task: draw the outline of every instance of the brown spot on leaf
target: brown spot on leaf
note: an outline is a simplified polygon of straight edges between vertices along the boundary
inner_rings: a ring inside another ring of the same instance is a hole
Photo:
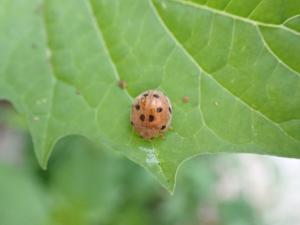
[[[184,96],[182,99],[183,103],[188,103],[190,99],[189,96]]]
[[[121,80],[118,82],[118,86],[122,89],[128,88],[127,87],[127,82],[123,80]]]

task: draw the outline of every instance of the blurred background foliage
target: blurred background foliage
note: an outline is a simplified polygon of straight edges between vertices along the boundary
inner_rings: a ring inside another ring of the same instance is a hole
[[[15,113],[8,103],[2,102],[0,106],[0,225],[128,225],[251,225],[264,225],[262,205],[268,206],[271,202],[257,204],[256,200],[252,198],[248,191],[253,188],[244,184],[245,189],[241,184],[246,175],[244,162],[236,155],[206,155],[192,159],[185,163],[179,171],[175,192],[172,196],[144,169],[123,157],[99,149],[86,139],[78,136],[72,136],[62,139],[56,146],[46,171],[41,170],[36,161],[30,136],[20,116]],[[268,175],[269,181],[267,185],[270,189],[268,198],[277,193],[275,184],[279,182],[280,178],[277,168],[269,159],[263,162],[266,170],[271,171]]]

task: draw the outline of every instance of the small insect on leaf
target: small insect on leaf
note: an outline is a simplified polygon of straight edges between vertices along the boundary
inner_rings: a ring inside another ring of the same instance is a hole
[[[165,96],[162,92],[155,90],[151,90],[144,92],[137,96],[133,104],[131,115],[131,119],[132,125],[135,131],[143,138],[148,140],[160,136],[167,131],[171,123],[172,116],[171,105],[170,101],[167,96]]]

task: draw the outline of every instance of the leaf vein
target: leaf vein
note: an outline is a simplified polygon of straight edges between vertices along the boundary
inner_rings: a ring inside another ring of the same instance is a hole
[[[251,10],[251,11],[247,17],[247,18],[251,18],[251,17],[256,11],[264,1],[265,0],[261,0],[255,7],[255,8]]]
[[[257,29],[258,34],[267,50],[271,53],[270,54],[274,56],[280,63],[281,64],[289,70],[294,73],[298,76],[300,77],[300,73],[292,68],[283,61],[280,58],[272,49],[267,42],[264,37],[259,27],[256,27]]]
[[[102,43],[104,51],[108,58],[113,70],[113,75],[114,73],[117,82],[121,80],[121,77],[119,72],[108,47],[107,44],[107,42],[102,31],[99,23],[97,20],[97,18],[95,12],[91,3],[90,0],[84,0],[92,21],[92,23],[97,34]],[[132,96],[129,93],[125,88],[124,90],[125,92],[130,101],[132,102],[133,100]]]
[[[187,2],[182,0],[167,0],[169,1],[177,3],[183,5],[189,6],[195,8],[201,9],[206,11],[210,11],[212,13],[217,14],[235,19],[248,23],[252,24],[256,26],[262,26],[278,28],[282,29],[295,34],[300,36],[300,32],[285,26],[281,23],[282,24],[268,23],[262,22],[243,17],[237,15],[231,14],[225,11],[223,11],[209,7],[209,6],[199,4],[191,2]]]

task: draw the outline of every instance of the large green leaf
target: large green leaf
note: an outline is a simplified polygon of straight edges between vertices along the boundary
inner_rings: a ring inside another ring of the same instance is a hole
[[[121,152],[153,173],[162,184],[172,189],[177,168],[182,161],[197,154],[224,152],[243,152],[278,155],[289,157],[300,157],[300,1],[290,0],[196,0],[192,1],[176,0],[51,0],[47,1],[35,0],[20,1],[14,0],[0,0],[0,97],[10,100],[26,118],[32,135],[37,157],[41,165],[45,168],[54,144],[62,137],[73,134],[83,135],[105,148]],[[133,97],[147,89],[161,89],[169,96],[174,107],[173,128],[164,138],[146,142],[133,133],[129,121],[130,107]],[[127,82],[129,88],[122,90],[116,85],[120,79]],[[182,96],[189,96],[189,103],[182,103]]]

